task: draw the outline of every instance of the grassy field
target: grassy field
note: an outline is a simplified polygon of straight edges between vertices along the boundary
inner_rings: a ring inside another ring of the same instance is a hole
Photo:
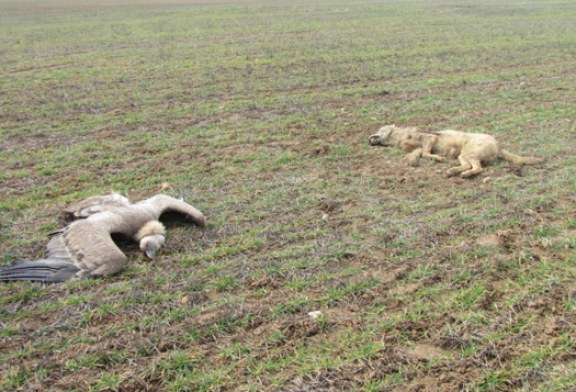
[[[24,282],[0,284],[0,390],[243,391],[566,391],[576,389],[576,44],[576,3],[569,1],[523,0],[383,0],[255,1],[159,0],[91,2],[86,0],[0,0],[0,264],[43,256],[47,234],[59,227],[60,210],[70,202],[116,189],[136,201],[157,193],[164,181],[172,185],[169,194],[183,197],[207,215],[207,229],[181,225],[170,229],[163,253],[156,263],[147,262],[134,247],[125,249],[131,260],[124,273],[109,278],[52,285]],[[369,147],[368,136],[387,122],[436,131],[447,127],[494,134],[509,151],[547,158],[541,167],[515,168],[501,161],[473,180],[444,177],[448,164],[425,162],[409,168],[398,150]]]

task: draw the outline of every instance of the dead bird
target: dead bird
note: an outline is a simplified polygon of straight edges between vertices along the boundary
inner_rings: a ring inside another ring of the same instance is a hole
[[[112,234],[119,234],[139,242],[139,246],[148,258],[155,259],[157,253],[165,241],[165,227],[159,220],[164,213],[178,213],[202,228],[205,224],[205,216],[198,210],[184,201],[165,195],[157,195],[134,204],[124,197],[116,193],[107,195],[91,197],[68,207],[64,212],[74,221],[52,235],[47,245],[47,256],[42,259],[30,261],[22,261],[0,270],[0,281],[26,280],[48,282],[58,282],[111,275],[123,271],[128,258],[113,241]]]

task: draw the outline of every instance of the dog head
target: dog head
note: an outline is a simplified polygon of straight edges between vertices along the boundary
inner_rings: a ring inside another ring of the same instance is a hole
[[[369,140],[369,144],[373,146],[381,145],[384,146],[391,146],[397,144],[393,137],[393,134],[395,129],[395,125],[387,125],[380,128],[377,133],[370,136]]]

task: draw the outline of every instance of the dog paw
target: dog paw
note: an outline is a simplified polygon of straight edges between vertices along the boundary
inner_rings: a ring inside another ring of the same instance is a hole
[[[467,171],[460,174],[461,179],[462,178],[466,178],[465,179],[471,178],[478,175],[481,172],[477,171]]]
[[[420,166],[419,165],[419,159],[407,159],[407,161],[409,165],[409,166],[414,167]]]

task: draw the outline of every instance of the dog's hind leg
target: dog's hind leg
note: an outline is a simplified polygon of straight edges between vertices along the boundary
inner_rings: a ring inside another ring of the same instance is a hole
[[[476,159],[470,159],[469,161],[472,167],[470,169],[463,172],[459,175],[463,178],[469,178],[478,174],[482,172],[483,170],[480,160]]]
[[[460,165],[460,166],[453,167],[448,170],[446,174],[448,178],[449,177],[455,176],[472,169],[472,164],[462,155],[458,156],[458,158]]]

